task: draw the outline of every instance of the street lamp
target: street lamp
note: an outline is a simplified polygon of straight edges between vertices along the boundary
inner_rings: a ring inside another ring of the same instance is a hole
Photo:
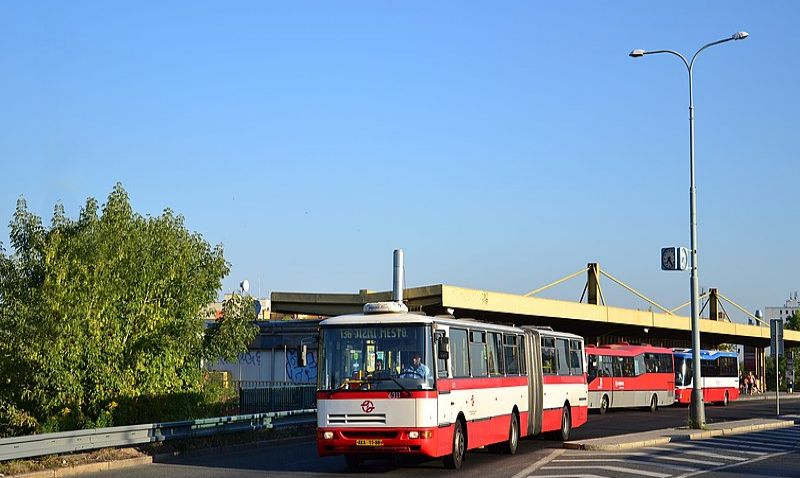
[[[689,61],[680,53],[670,50],[661,50],[649,51],[638,49],[631,51],[629,56],[636,58],[651,54],[668,53],[676,56],[682,60],[687,69],[689,77],[689,129],[690,151],[690,219],[691,253],[691,275],[690,282],[691,304],[692,350],[693,370],[693,384],[690,409],[690,424],[692,428],[702,428],[705,423],[705,417],[701,384],[699,314],[698,305],[698,277],[696,225],[697,221],[696,206],[695,175],[694,146],[694,116],[692,76],[694,63],[699,53],[710,47],[733,40],[743,40],[749,36],[748,32],[740,31],[727,38],[709,43],[698,50]]]

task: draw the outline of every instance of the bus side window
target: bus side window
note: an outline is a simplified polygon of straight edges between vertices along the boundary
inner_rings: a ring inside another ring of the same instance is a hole
[[[669,354],[659,354],[657,355],[659,363],[659,369],[661,373],[673,373],[673,356]]]
[[[588,355],[587,359],[588,371],[588,379],[589,381],[593,380],[597,375],[602,376],[602,370],[599,363],[598,356],[594,355]]]
[[[471,330],[469,333],[470,337],[469,351],[470,357],[470,371],[472,377],[485,377],[488,375],[487,360],[486,333],[482,331]]]
[[[557,363],[558,375],[570,375],[569,352],[568,348],[569,348],[568,340],[559,338],[557,341]]]
[[[517,340],[518,350],[519,372],[522,376],[527,374],[526,366],[525,343],[525,336],[518,336],[518,342]]]
[[[517,338],[519,336],[513,335],[505,335],[503,338],[503,354],[505,359],[506,373],[509,375],[518,375],[520,372],[519,368]]]
[[[453,377],[469,377],[469,369],[468,348],[467,331],[462,329],[456,329],[450,328],[450,349],[451,347],[450,359]]]
[[[582,356],[583,356],[582,351],[581,342],[578,340],[570,340],[569,343],[570,375],[583,375]]]
[[[544,374],[556,374],[556,362],[555,339],[551,337],[542,337],[541,341],[542,343],[541,347],[542,361],[542,370]]]
[[[492,332],[487,334],[488,338],[487,342],[489,367],[488,371],[490,375],[503,375],[505,372],[503,364],[503,356],[502,352],[503,348],[502,341],[502,336],[500,333]]]
[[[634,357],[634,376],[644,375],[647,371],[645,360],[643,354],[639,354]]]

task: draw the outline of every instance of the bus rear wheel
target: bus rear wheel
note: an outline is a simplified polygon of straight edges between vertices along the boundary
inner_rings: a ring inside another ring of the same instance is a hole
[[[443,461],[446,468],[453,469],[460,469],[465,458],[466,448],[466,441],[463,430],[462,422],[458,419],[455,423],[452,449],[451,454],[444,457]]]
[[[568,441],[570,436],[571,428],[571,415],[569,406],[565,405],[563,409],[562,418],[562,424],[560,432],[560,439],[563,441]]]
[[[599,411],[601,415],[604,415],[607,411],[609,407],[609,403],[608,396],[604,395],[602,398]]]
[[[517,417],[517,414],[512,412],[511,416],[511,420],[508,440],[504,447],[503,451],[507,454],[514,455],[517,451],[520,433],[519,430],[519,421]]]
[[[652,413],[656,412],[658,409],[658,401],[657,396],[658,395],[654,394],[651,399],[651,402],[649,407],[649,411]]]

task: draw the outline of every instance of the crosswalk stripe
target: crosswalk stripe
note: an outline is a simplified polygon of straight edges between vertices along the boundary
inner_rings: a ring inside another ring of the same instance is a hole
[[[612,466],[596,466],[593,468],[604,470],[631,474],[635,475],[648,476],[654,478],[667,478],[671,476],[670,474],[657,473],[648,471],[631,468]],[[585,468],[581,466],[553,467],[552,466],[547,466],[540,468],[543,470],[549,470],[553,471],[558,470],[563,470],[574,469],[581,470]]]
[[[696,467],[681,466],[669,463],[661,463],[656,461],[635,459],[606,458],[604,459],[567,459],[565,460],[561,459],[551,462],[552,465],[556,465],[562,463],[579,463],[584,462],[588,463],[599,462],[605,463],[610,462],[620,462],[624,463],[650,465],[652,467],[658,467],[688,472],[696,471],[700,469]],[[657,459],[662,457],[653,457]]]
[[[715,458],[736,461],[747,461],[747,458],[726,455],[698,450],[687,449],[683,449],[679,451],[681,453],[707,457],[711,458]],[[670,448],[658,447],[650,447],[647,449],[668,452],[674,452],[678,451]]]
[[[743,442],[744,443],[752,443],[758,445],[763,445],[770,446],[775,444],[776,440],[768,437],[763,437],[749,436],[739,435],[737,436],[719,437],[716,439],[726,439]]]
[[[589,474],[572,474],[568,477],[575,478],[608,478],[600,475]],[[529,478],[535,477],[536,478],[565,478],[565,475],[530,475]]]
[[[682,443],[672,443],[669,445],[681,448],[704,448],[718,450],[723,450],[727,451],[731,450],[731,446],[721,443],[716,445],[711,443],[705,442],[707,443],[694,443],[690,444]],[[736,453],[741,453],[758,456],[761,456],[766,454],[765,452],[744,450],[736,448]]]
[[[773,437],[782,438],[795,439],[800,436],[800,431],[795,429],[785,430],[773,430],[761,432],[753,435],[759,437]]]
[[[787,450],[795,448],[795,445],[790,445],[775,443],[759,443],[751,444],[752,442],[748,440],[741,440],[729,438],[715,438],[710,442],[732,445],[736,445],[737,447],[763,451],[768,452],[774,452],[780,450]]]
[[[715,466],[719,466],[725,463],[690,458],[686,458],[673,456],[658,456],[652,457],[654,458],[668,460],[678,461],[688,463],[692,463],[704,465]]]

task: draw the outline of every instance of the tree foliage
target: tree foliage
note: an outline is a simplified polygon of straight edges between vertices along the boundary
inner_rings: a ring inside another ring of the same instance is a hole
[[[0,248],[0,434],[111,425],[115,417],[133,417],[130,408],[153,398],[202,392],[202,358],[231,357],[245,350],[256,334],[254,309],[241,306],[241,297],[226,307],[225,320],[206,329],[207,305],[214,300],[222,279],[229,271],[221,246],[211,247],[200,234],[187,231],[182,217],[167,209],[158,217],[144,217],[133,211],[126,191],[117,183],[101,210],[96,200],[89,198],[75,221],[66,217],[62,205],[56,205],[49,227],[27,209],[24,199],[19,200],[10,226],[11,254]]]
[[[787,317],[785,324],[785,328],[792,330],[800,331],[800,310],[795,310],[791,316]]]

